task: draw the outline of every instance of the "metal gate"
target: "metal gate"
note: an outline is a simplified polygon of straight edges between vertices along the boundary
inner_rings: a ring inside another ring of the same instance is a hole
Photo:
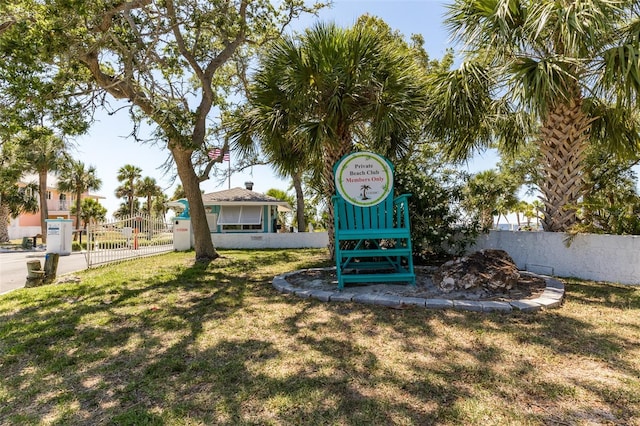
[[[173,251],[173,234],[170,223],[166,223],[163,219],[156,218],[145,215],[140,215],[115,221],[99,223],[89,226],[87,234],[87,245],[86,256],[88,268],[131,259],[149,256]]]

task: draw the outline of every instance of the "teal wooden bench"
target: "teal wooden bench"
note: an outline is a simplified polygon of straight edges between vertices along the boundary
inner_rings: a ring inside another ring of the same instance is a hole
[[[333,196],[335,239],[335,251],[338,288],[343,289],[346,283],[371,283],[404,282],[415,286],[408,204],[409,193],[394,198],[391,192],[383,201],[376,205],[363,207],[352,204],[339,195]]]

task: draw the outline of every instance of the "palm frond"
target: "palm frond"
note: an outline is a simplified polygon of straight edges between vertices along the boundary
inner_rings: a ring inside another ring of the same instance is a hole
[[[595,118],[591,125],[591,138],[594,144],[605,145],[609,151],[622,158],[630,158],[640,154],[640,114],[637,110],[621,108],[613,104],[607,103],[597,98],[588,98],[585,103],[585,108],[591,116]]]
[[[559,56],[549,56],[537,60],[529,57],[519,57],[508,64],[509,72],[509,85],[512,89],[511,96],[519,103],[541,117],[554,102],[570,100],[575,94],[576,87],[581,83],[577,70],[580,66],[579,62],[571,58]]]
[[[622,108],[637,108],[639,103],[640,95],[640,45],[637,43],[628,43],[612,47],[603,52],[601,59],[597,64],[596,73],[598,77],[596,81],[594,91],[601,96],[616,100]]]
[[[447,16],[445,20],[445,25],[455,40],[463,44],[468,51],[475,52],[484,50],[490,46],[490,53],[501,59],[508,55],[520,37],[524,26],[527,20],[528,8],[523,6],[528,2],[518,0],[456,0],[448,8]]]
[[[444,141],[446,154],[453,160],[467,159],[474,151],[488,147],[492,142],[491,131],[483,124],[491,114],[492,106],[491,89],[493,85],[493,80],[488,70],[479,63],[465,62],[456,70],[437,74],[429,78],[430,98],[425,126],[426,132],[436,139]]]

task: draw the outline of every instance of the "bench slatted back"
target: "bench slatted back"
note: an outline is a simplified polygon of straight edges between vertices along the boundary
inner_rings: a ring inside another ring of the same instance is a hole
[[[394,220],[394,203],[393,196],[391,193],[385,200],[374,206],[363,207],[354,205],[344,200],[342,197],[336,196],[334,200],[336,224],[337,229],[342,230],[355,230],[392,228],[395,227]],[[396,220],[397,225],[404,222]],[[403,213],[398,209],[398,215]]]

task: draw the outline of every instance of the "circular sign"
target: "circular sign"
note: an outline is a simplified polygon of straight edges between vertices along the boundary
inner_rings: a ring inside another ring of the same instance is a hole
[[[373,206],[383,201],[391,192],[393,188],[393,172],[392,167],[388,161],[380,155],[369,152],[355,152],[342,158],[336,167],[335,176],[335,183],[337,192],[348,202],[355,205],[364,207]]]

